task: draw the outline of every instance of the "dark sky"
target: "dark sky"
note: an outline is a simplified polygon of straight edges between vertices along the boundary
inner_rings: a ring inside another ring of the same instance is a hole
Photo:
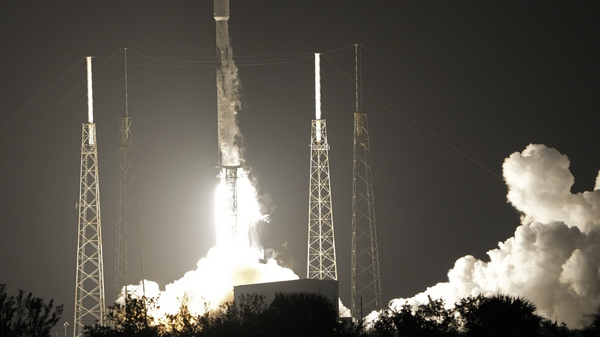
[[[457,259],[468,254],[486,260],[485,252],[512,235],[519,222],[519,213],[507,204],[501,166],[505,158],[532,143],[542,143],[568,155],[575,178],[574,192],[591,190],[600,165],[599,118],[600,7],[593,2],[369,1],[359,0],[249,1],[231,0],[230,36],[243,87],[243,108],[238,120],[247,145],[246,160],[258,177],[260,191],[271,199],[272,219],[264,238],[265,246],[288,246],[281,256],[301,278],[306,274],[310,125],[314,112],[313,52],[322,52],[322,112],[328,124],[333,201],[341,298],[349,306],[352,143],[354,85],[344,74],[353,75],[352,44],[364,44],[363,65],[365,90],[364,109],[369,115],[383,298],[409,297],[446,278],[446,273]],[[121,47],[129,47],[129,111],[132,116],[147,278],[164,285],[183,276],[215,244],[212,203],[217,171],[215,60],[215,27],[211,1],[9,1],[0,1],[0,168],[0,280],[14,293],[20,288],[66,306],[62,321],[72,322],[75,282],[81,127],[87,117],[84,56],[94,55],[94,110],[98,133],[105,278],[108,299],[112,297],[113,236],[115,217],[117,119],[124,112]]]

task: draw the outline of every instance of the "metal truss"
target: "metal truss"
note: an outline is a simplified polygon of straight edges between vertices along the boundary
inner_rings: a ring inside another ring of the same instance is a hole
[[[119,144],[117,150],[117,183],[116,206],[115,245],[113,283],[115,300],[119,297],[123,291],[140,296],[145,296],[145,289],[143,267],[143,254],[138,202],[137,181],[133,148],[133,138],[131,130],[131,117],[124,116],[119,119]]]
[[[78,225],[78,238],[76,284],[74,324],[74,337],[83,336],[84,325],[91,325],[97,322],[102,323],[105,315],[105,300],[102,243],[101,227],[98,164],[96,136],[96,128],[94,123],[83,123],[82,130],[81,163],[80,180],[80,197],[78,205],[79,216]]]
[[[309,200],[308,246],[308,255],[307,278],[312,279],[322,279],[337,280],[337,270],[334,235],[329,162],[328,154],[329,146],[327,142],[326,121],[322,119],[312,120],[311,133],[311,154]]]
[[[351,310],[352,316],[359,320],[365,315],[372,311],[381,309],[381,288],[379,270],[379,263],[373,191],[370,152],[370,145],[367,114],[357,111],[354,115],[353,175],[352,204],[352,240],[351,263]]]
[[[236,247],[238,243],[238,230],[237,226],[238,214],[237,185],[238,170],[239,166],[223,166],[222,168],[223,172],[222,173],[225,180],[227,204],[227,217],[228,235],[232,241],[231,243]]]

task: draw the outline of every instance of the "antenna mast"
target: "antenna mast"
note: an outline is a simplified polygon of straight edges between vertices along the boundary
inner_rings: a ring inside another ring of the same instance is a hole
[[[361,314],[363,307],[366,313],[382,308],[380,278],[373,189],[370,153],[370,144],[367,114],[362,111],[362,89],[360,45],[356,44],[355,49],[355,55],[356,111],[354,115],[353,169],[352,206],[352,240],[351,263],[351,312],[353,317],[358,320],[362,320]]]
[[[145,296],[145,285],[143,269],[143,255],[137,186],[137,181],[133,143],[133,137],[131,129],[132,120],[128,112],[128,82],[127,49],[124,47],[124,71],[125,107],[124,116],[119,118],[119,134],[117,152],[117,183],[116,206],[115,245],[113,283],[114,291],[113,296],[116,300],[119,296],[129,293],[139,297]]]
[[[83,336],[84,325],[91,325],[96,322],[103,323],[105,312],[105,301],[103,263],[101,225],[97,147],[96,138],[96,128],[93,122],[92,95],[92,74],[91,57],[87,57],[88,101],[88,122],[82,125],[81,165],[80,176],[80,196],[78,206],[79,217],[78,224],[78,237],[75,306],[74,321],[74,337]]]

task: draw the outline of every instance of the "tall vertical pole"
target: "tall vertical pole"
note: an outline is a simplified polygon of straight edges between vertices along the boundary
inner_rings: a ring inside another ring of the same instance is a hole
[[[316,119],[312,120],[311,129],[311,151],[310,174],[309,201],[308,244],[307,278],[312,279],[320,279],[337,280],[337,269],[335,247],[333,219],[330,179],[329,159],[328,155],[329,147],[327,140],[326,121],[321,119],[320,102],[320,90],[315,89],[316,109]],[[315,88],[320,88],[319,54],[315,54]]]
[[[140,297],[145,295],[145,286],[143,270],[143,254],[138,202],[137,183],[133,143],[133,137],[131,129],[132,120],[128,112],[128,86],[127,49],[124,47],[124,68],[125,108],[124,115],[119,118],[119,126],[120,130],[118,138],[117,157],[117,184],[116,207],[115,243],[113,285],[114,291],[113,295],[115,299],[127,293]]]
[[[353,168],[352,203],[352,239],[351,262],[351,312],[353,317],[360,321],[363,308],[368,313],[382,308],[378,250],[371,165],[369,132],[367,114],[362,111],[362,89],[360,49],[359,45],[355,45],[356,85],[356,111],[354,115]]]
[[[83,124],[82,129],[81,163],[80,178],[80,195],[78,207],[79,214],[78,229],[77,263],[76,280],[74,326],[74,337],[83,336],[84,325],[91,325],[97,322],[103,323],[105,308],[104,280],[101,225],[99,183],[96,132],[96,128],[93,122],[92,97],[92,84],[91,57],[87,57],[88,87],[88,122]]]

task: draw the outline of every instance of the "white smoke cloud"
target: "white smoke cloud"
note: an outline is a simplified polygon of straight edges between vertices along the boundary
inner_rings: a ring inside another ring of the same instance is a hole
[[[503,167],[504,176],[508,189],[507,200],[518,210],[522,212],[521,225],[517,227],[514,236],[499,244],[498,248],[488,251],[489,261],[482,261],[470,256],[459,258],[448,274],[448,281],[435,285],[410,299],[397,299],[390,302],[392,308],[407,302],[412,304],[427,303],[427,297],[442,298],[450,305],[467,296],[503,294],[524,297],[532,301],[537,307],[539,314],[574,327],[581,327],[583,316],[594,311],[600,302],[600,174],[596,181],[596,191],[573,194],[570,190],[575,180],[569,170],[569,159],[554,149],[541,145],[530,144],[522,153],[514,153],[505,160]]]
[[[299,279],[292,270],[279,266],[275,260],[269,260],[260,263],[262,255],[260,251],[252,248],[232,250],[221,247],[213,247],[206,256],[198,261],[196,270],[189,271],[181,278],[167,285],[164,291],[159,293],[159,299],[160,313],[175,313],[179,308],[181,301],[184,297],[189,301],[188,307],[192,313],[203,313],[207,303],[212,308],[233,300],[233,287],[237,285]]]
[[[213,309],[223,304],[233,301],[233,290],[234,286],[247,284],[273,282],[299,279],[291,269],[280,266],[274,259],[263,260],[261,250],[254,248],[233,249],[229,247],[215,246],[209,251],[206,257],[200,259],[195,270],[188,271],[179,279],[169,284],[162,291],[156,282],[145,280],[145,297],[157,300],[157,309],[151,313],[154,318],[159,320],[167,314],[176,314],[183,303],[187,304],[188,308],[193,315],[203,314],[207,309]],[[139,290],[133,296],[141,296],[141,287],[131,287]],[[117,302],[123,304],[122,296]]]

